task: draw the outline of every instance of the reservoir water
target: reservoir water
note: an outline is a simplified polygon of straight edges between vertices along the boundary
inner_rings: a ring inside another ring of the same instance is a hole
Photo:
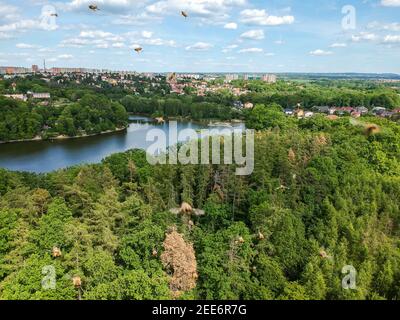
[[[43,173],[80,164],[89,163],[97,163],[106,157],[114,153],[122,152],[132,149],[141,149],[146,150],[153,142],[146,141],[146,136],[148,131],[155,128],[163,130],[167,135],[169,131],[169,122],[159,125],[155,124],[150,118],[135,116],[130,116],[130,126],[124,131],[84,138],[62,140],[22,142],[0,145],[0,167],[15,171],[26,171],[38,173]],[[205,129],[226,129],[228,128],[222,125],[217,125],[211,128],[207,124],[203,124],[195,122],[182,122],[177,123],[178,131],[189,128],[196,130]],[[233,124],[227,129],[244,129],[244,123]]]

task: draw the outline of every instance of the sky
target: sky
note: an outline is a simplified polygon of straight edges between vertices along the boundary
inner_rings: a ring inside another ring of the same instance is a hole
[[[35,0],[0,0],[0,66],[30,66],[36,64],[42,66],[45,58],[47,67],[81,67],[144,72],[313,72],[349,72],[400,73],[400,0],[187,0],[71,0],[57,1]],[[93,4],[101,10],[93,11],[87,7]],[[137,47],[144,48],[141,53],[134,52]],[[182,15],[181,10],[188,14],[187,19]]]

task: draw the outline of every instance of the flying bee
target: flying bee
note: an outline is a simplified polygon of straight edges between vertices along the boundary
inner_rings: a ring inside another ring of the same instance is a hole
[[[351,124],[355,126],[363,127],[364,129],[365,135],[369,136],[377,134],[381,132],[381,128],[377,125],[372,123],[365,123],[360,121],[353,118],[351,118],[350,121]]]
[[[205,211],[203,210],[194,208],[189,204],[185,202],[183,202],[180,208],[173,208],[169,210],[172,213],[177,215],[179,214],[183,214],[199,216],[203,216],[205,215]]]
[[[97,11],[100,10],[97,5],[91,4],[93,5],[89,5],[89,9],[93,11]]]

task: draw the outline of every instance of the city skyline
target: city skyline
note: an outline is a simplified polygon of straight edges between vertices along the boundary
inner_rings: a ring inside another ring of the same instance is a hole
[[[34,64],[41,65],[45,58],[47,67],[81,67],[97,69],[124,70],[143,72],[168,72],[173,71],[195,73],[256,73],[260,72],[279,73],[293,72],[330,73],[358,72],[363,73],[400,73],[400,65],[397,61],[400,53],[400,24],[398,19],[400,8],[400,0],[336,1],[332,0],[297,3],[291,0],[277,1],[218,0],[173,0],[151,1],[120,0],[18,1],[4,1],[0,2],[0,65],[29,67]],[[95,12],[87,9],[93,2],[101,9]],[[139,47],[144,48],[140,54],[133,50]],[[181,15],[183,9],[188,17]]]

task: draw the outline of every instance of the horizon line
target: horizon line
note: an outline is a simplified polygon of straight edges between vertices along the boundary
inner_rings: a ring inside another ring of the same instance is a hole
[[[362,72],[352,71],[318,72],[296,71],[281,71],[277,72],[271,71],[259,71],[255,72],[247,71],[148,71],[126,70],[107,69],[103,68],[83,67],[53,67],[55,66],[44,69],[40,67],[39,72],[48,71],[55,69],[75,69],[92,70],[108,72],[129,72],[141,74],[151,73],[162,74],[167,73],[190,74],[298,74],[319,75],[334,74],[332,75],[348,74],[369,75],[367,74],[380,75],[395,75],[400,77],[400,73],[392,72]],[[31,67],[17,66],[0,66],[1,69],[12,68],[28,69],[32,69],[33,64]]]

